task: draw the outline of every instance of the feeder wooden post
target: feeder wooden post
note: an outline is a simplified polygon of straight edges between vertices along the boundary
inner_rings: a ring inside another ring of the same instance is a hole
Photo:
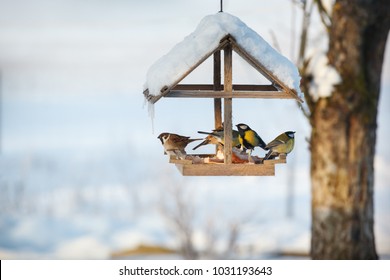
[[[224,160],[224,164],[232,164],[232,98],[224,98]],[[232,86],[232,47],[229,43],[224,49],[224,92],[231,96],[233,87]]]
[[[214,54],[214,75],[213,80],[214,78],[213,86],[213,90],[216,91],[220,91],[221,89],[221,51],[217,50]],[[214,110],[215,128],[219,128],[222,124],[222,105],[221,98],[214,98]]]

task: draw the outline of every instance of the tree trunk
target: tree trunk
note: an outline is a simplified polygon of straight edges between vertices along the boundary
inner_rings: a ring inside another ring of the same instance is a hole
[[[311,144],[312,215],[312,230],[311,255],[313,259],[377,259],[373,229],[374,219],[373,205],[374,163],[377,121],[377,113],[383,57],[390,23],[388,0],[339,0],[334,4],[329,36],[329,47],[328,56],[330,64],[336,69],[343,81],[335,88],[331,97],[319,99],[314,105],[310,119],[312,127]]]

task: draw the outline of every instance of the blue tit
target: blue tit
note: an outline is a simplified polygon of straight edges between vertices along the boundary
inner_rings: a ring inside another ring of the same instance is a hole
[[[247,125],[242,123],[236,125],[238,129],[239,135],[239,142],[241,145],[241,149],[245,148],[249,150],[249,153],[248,158],[250,162],[251,160],[251,153],[254,148],[258,146],[259,147],[265,150],[268,150],[265,143],[259,135]]]
[[[190,139],[190,137],[178,135],[179,134],[169,133],[168,133],[164,132],[166,133],[162,133],[156,138],[160,139],[161,142],[164,148],[165,153],[169,155],[174,155],[178,158],[182,158],[181,159],[185,158],[186,154],[186,153],[185,149],[188,144],[194,141],[203,140],[201,139]]]
[[[295,139],[294,136],[295,132],[293,131],[288,131],[283,133],[276,137],[276,138],[266,145],[266,148],[270,150],[269,151],[264,158],[264,160],[266,160],[270,158],[278,156],[280,154],[288,154],[293,150],[294,146]]]

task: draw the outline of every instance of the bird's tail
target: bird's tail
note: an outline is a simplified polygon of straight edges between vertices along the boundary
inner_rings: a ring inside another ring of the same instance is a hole
[[[272,156],[272,150],[269,150],[268,152],[263,159],[264,160],[262,161],[267,160]]]
[[[189,143],[196,141],[203,140],[203,138],[197,138],[195,139],[189,139],[188,142]]]
[[[269,150],[269,148],[265,146],[267,146],[265,142],[259,137],[259,142],[260,142],[258,146],[264,150],[267,151]]]
[[[218,134],[214,132],[210,132],[198,131],[199,134],[203,134],[215,136],[220,136]]]
[[[207,140],[205,140],[193,148],[192,150],[195,150],[201,146],[209,144],[210,141],[206,139]]]

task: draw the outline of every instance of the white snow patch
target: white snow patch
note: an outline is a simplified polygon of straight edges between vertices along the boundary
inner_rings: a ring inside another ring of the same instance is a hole
[[[333,7],[335,3],[335,0],[322,0],[322,3],[325,10],[330,16],[332,15]]]
[[[325,98],[331,96],[335,85],[339,84],[342,80],[339,74],[334,67],[330,66],[327,56],[322,53],[312,56],[309,66],[308,71],[312,74],[313,78],[310,85],[310,93],[316,102],[319,98]]]
[[[303,97],[299,87],[301,78],[297,68],[293,63],[274,49],[259,35],[253,30],[247,26],[238,18],[227,13],[218,13],[204,17],[197,27],[195,31],[189,35],[181,42],[174,46],[172,50],[155,62],[149,69],[147,73],[147,80],[144,86],[144,90],[148,89],[150,95],[157,96],[161,94],[161,89],[167,86],[169,87],[179,82],[179,79],[203,58],[211,54],[216,48],[224,37],[229,34],[232,35],[238,44],[262,64],[287,86],[291,89],[295,90],[300,97]]]
[[[208,244],[209,238],[204,231],[197,229],[194,232],[193,236],[193,240],[192,240],[195,246],[198,250],[203,251],[207,250],[208,248],[209,242]]]
[[[114,248],[116,249],[131,248],[135,248],[141,244],[153,244],[154,240],[153,240],[146,234],[139,231],[131,230],[123,230],[119,232],[114,234],[112,240]]]
[[[94,237],[90,236],[84,236],[65,242],[59,245],[56,251],[56,256],[60,259],[108,259],[110,255],[110,248],[102,243]]]

